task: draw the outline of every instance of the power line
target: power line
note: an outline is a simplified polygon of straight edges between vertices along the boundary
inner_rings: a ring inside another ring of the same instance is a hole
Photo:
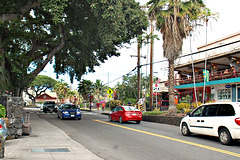
[[[197,54],[204,52],[205,52],[215,49],[230,45],[237,43],[239,43],[240,41],[240,40],[233,42],[221,45],[221,46],[214,47],[209,49],[204,50],[195,52],[193,53],[183,55],[179,57],[179,59],[185,57]],[[136,66],[136,67],[126,74],[122,75],[122,76],[115,79],[109,82],[110,83],[111,83],[121,78],[126,75],[130,74],[132,72],[136,69],[137,69],[138,66]],[[153,62],[153,64],[165,62],[169,61],[167,60],[160,60],[162,61]],[[149,64],[151,63],[148,63],[140,65],[140,68],[143,66],[151,65]],[[107,82],[105,85],[108,84]]]
[[[132,72],[138,67],[136,67],[129,72],[128,73],[121,76],[109,82],[104,84],[105,85],[113,82],[121,78],[125,75],[128,75],[132,73],[130,72]]]

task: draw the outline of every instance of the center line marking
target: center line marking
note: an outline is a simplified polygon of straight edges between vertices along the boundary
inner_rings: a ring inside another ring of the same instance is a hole
[[[157,134],[145,131],[140,130],[127,127],[106,122],[94,119],[93,121],[110,125],[125,129],[141,133],[158,137],[170,140],[182,143],[194,146],[201,148],[208,149],[206,150],[211,150],[217,152],[229,155],[237,157],[240,157],[240,154],[225,150],[212,147],[196,143],[188,141],[175,138],[170,137]]]

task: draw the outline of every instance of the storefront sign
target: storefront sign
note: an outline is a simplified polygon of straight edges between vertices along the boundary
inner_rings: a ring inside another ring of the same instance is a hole
[[[227,84],[226,83],[225,88],[231,88],[231,85]]]

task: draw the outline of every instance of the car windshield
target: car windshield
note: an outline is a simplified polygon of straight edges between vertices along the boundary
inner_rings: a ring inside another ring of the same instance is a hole
[[[125,111],[139,111],[136,107],[130,106],[121,106],[123,107]]]
[[[69,105],[65,105],[64,104],[63,109],[75,109],[79,108],[75,105],[67,104]]]

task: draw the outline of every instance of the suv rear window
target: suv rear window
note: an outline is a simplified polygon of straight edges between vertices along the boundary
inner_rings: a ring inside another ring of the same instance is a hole
[[[235,112],[233,106],[229,104],[221,104],[218,110],[217,115],[218,116],[234,116],[235,114]]]
[[[43,104],[55,104],[55,102],[53,101],[47,101]]]

